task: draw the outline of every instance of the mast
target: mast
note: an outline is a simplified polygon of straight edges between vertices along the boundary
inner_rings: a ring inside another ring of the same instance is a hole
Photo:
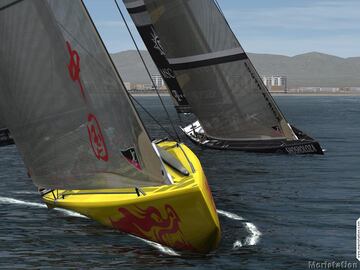
[[[170,183],[168,179],[162,176],[162,164],[137,114],[97,32],[80,0],[44,1],[28,0],[26,1],[10,1],[0,5],[0,53],[1,57],[0,68],[0,78],[1,92],[0,111],[22,155],[34,182],[38,186],[49,188],[82,189],[116,188],[140,186],[150,186]]]

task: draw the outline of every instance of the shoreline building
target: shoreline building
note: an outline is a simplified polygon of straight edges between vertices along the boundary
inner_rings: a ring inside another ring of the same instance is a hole
[[[124,84],[126,88],[126,90],[136,92],[153,91],[154,89],[152,85],[152,84],[135,83],[129,82],[124,82]]]
[[[165,86],[164,80],[163,79],[161,75],[159,74],[155,74],[151,75],[152,80],[153,80],[155,85],[158,90],[159,88],[159,90],[164,88]]]
[[[288,90],[287,85],[287,77],[285,76],[263,76],[262,78],[264,83],[270,92],[281,93],[287,93]]]

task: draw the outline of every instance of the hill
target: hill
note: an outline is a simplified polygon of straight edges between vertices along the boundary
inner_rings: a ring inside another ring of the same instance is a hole
[[[280,75],[287,76],[289,87],[360,87],[360,57],[345,58],[314,52],[298,55],[292,57],[280,55],[248,53],[248,55],[261,75]],[[135,50],[130,50],[111,55],[124,81],[142,83],[150,83],[149,79],[138,55]],[[158,73],[157,69],[147,51],[141,51],[142,54],[150,70],[151,74]]]

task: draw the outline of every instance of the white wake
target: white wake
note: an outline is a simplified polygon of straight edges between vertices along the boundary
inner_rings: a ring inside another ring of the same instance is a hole
[[[236,214],[222,210],[217,209],[217,213],[231,219],[243,221],[245,219],[243,218],[240,216],[239,216]]]
[[[47,208],[47,206],[45,204],[41,203],[37,203],[20,200],[12,198],[4,197],[0,197],[0,204],[15,204],[19,205],[30,206],[40,208]],[[54,208],[53,210],[61,212],[68,216],[82,218],[86,218],[87,220],[87,217],[76,212],[64,209],[58,208]]]
[[[157,249],[161,252],[168,255],[173,256],[181,256],[180,254],[176,252],[172,249],[168,247],[162,245],[158,243],[148,240],[132,235],[130,235],[130,236],[142,241],[153,247]]]
[[[47,206],[45,204],[30,202],[20,200],[12,198],[4,197],[0,197],[0,204],[14,204],[30,206],[34,207],[43,208],[47,208]]]
[[[12,193],[17,194],[39,194],[39,192],[35,191],[12,191]]]
[[[256,245],[259,241],[262,234],[261,233],[255,225],[251,223],[247,222],[245,224],[245,228],[248,230],[249,234],[249,236],[245,239],[244,244],[245,245],[251,246]]]
[[[244,218],[236,214],[229,212],[221,210],[217,210],[217,213],[228,218],[239,221],[243,221],[244,223],[245,228],[247,230],[248,234],[244,241],[238,240],[236,240],[233,244],[233,249],[238,249],[245,246],[252,246],[256,245],[259,241],[262,234],[254,224],[249,222],[248,221],[244,222],[245,220]]]
[[[89,219],[89,218],[81,214],[70,210],[58,208],[54,208],[53,210],[61,212],[67,215],[67,216],[76,217],[80,218]]]

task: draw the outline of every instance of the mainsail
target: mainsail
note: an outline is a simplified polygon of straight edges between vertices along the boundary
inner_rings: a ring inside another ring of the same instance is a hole
[[[176,81],[190,106],[192,111],[198,118],[205,132],[209,137],[227,140],[247,140],[296,139],[294,132],[273,100],[266,87],[213,0],[174,0],[170,1],[160,0],[123,0],[150,53],[161,70],[161,66],[158,55],[153,47],[160,48],[169,65],[170,74],[174,75],[172,79]],[[156,36],[157,45],[149,40],[149,36]],[[168,78],[164,77],[166,83]]]
[[[100,38],[81,0],[30,0],[6,1],[2,0],[0,4],[0,111],[22,155],[31,176],[37,186],[49,188],[81,189],[110,188],[159,185],[169,182],[163,175],[161,162],[135,110]]]

